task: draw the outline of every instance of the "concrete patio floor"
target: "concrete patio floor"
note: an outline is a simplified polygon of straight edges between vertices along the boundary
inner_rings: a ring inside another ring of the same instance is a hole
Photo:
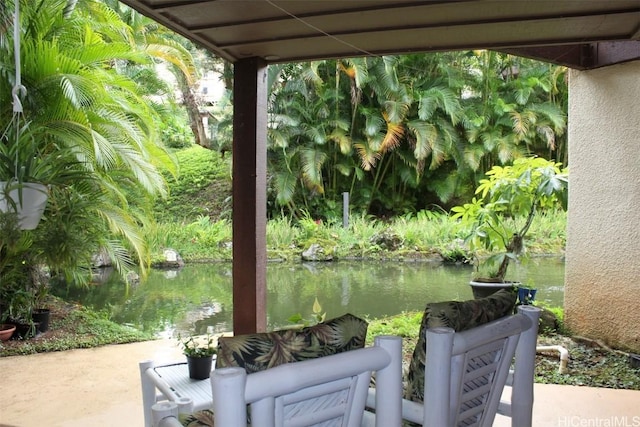
[[[51,427],[122,427],[126,426],[143,427],[143,422],[138,362],[147,359],[165,362],[179,360],[183,357],[175,342],[170,340],[159,340],[140,343],[108,346],[97,348],[22,356],[0,358],[0,427],[32,427],[45,425]],[[640,391],[618,390],[568,386],[535,384],[534,426],[547,427],[603,427],[607,426],[630,427],[640,427]],[[509,418],[496,419],[495,427],[510,426]]]

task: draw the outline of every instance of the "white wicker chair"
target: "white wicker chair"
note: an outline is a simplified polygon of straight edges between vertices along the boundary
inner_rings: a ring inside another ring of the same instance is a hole
[[[425,375],[425,404],[403,399],[402,407],[403,419],[426,427],[491,426],[497,413],[512,417],[512,427],[532,427],[533,387],[538,322],[541,310],[531,306],[520,306],[516,314],[456,334],[452,328],[435,328],[427,330],[427,341]],[[379,399],[376,395],[379,391],[370,389],[367,407],[377,409]],[[512,388],[510,401],[501,401],[505,384]],[[364,425],[372,425],[366,417]]]
[[[256,427],[296,426],[343,427],[360,427],[365,407],[371,376],[375,372],[376,385],[379,391],[376,404],[375,427],[400,427],[402,423],[401,412],[402,390],[402,341],[400,337],[382,336],[376,337],[374,346],[310,360],[286,364],[248,375],[243,368],[233,367],[212,370],[211,380],[213,407],[216,426],[231,427],[244,427],[248,425],[247,406],[250,410],[251,426]],[[181,426],[176,418],[177,406],[173,401],[153,406],[154,424],[159,427]]]

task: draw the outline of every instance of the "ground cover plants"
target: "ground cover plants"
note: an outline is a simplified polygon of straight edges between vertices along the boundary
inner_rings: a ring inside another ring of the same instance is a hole
[[[89,348],[112,344],[119,344],[143,341],[153,339],[152,335],[133,328],[118,324],[110,320],[102,313],[95,312],[76,304],[69,303],[49,295],[47,304],[51,311],[49,330],[33,338],[24,340],[14,339],[0,343],[0,357],[7,356],[23,355],[83,348]]]

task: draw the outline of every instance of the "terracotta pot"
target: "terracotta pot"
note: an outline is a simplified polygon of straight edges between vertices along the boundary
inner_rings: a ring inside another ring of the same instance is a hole
[[[0,341],[6,341],[10,339],[16,329],[16,326],[11,324],[0,324]]]

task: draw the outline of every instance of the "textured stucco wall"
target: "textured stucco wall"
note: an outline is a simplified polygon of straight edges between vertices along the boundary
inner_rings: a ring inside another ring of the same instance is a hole
[[[567,325],[575,334],[600,339],[616,347],[640,352],[640,60],[589,71],[570,71],[569,84],[569,124],[568,128],[570,177],[565,279],[565,314]]]

